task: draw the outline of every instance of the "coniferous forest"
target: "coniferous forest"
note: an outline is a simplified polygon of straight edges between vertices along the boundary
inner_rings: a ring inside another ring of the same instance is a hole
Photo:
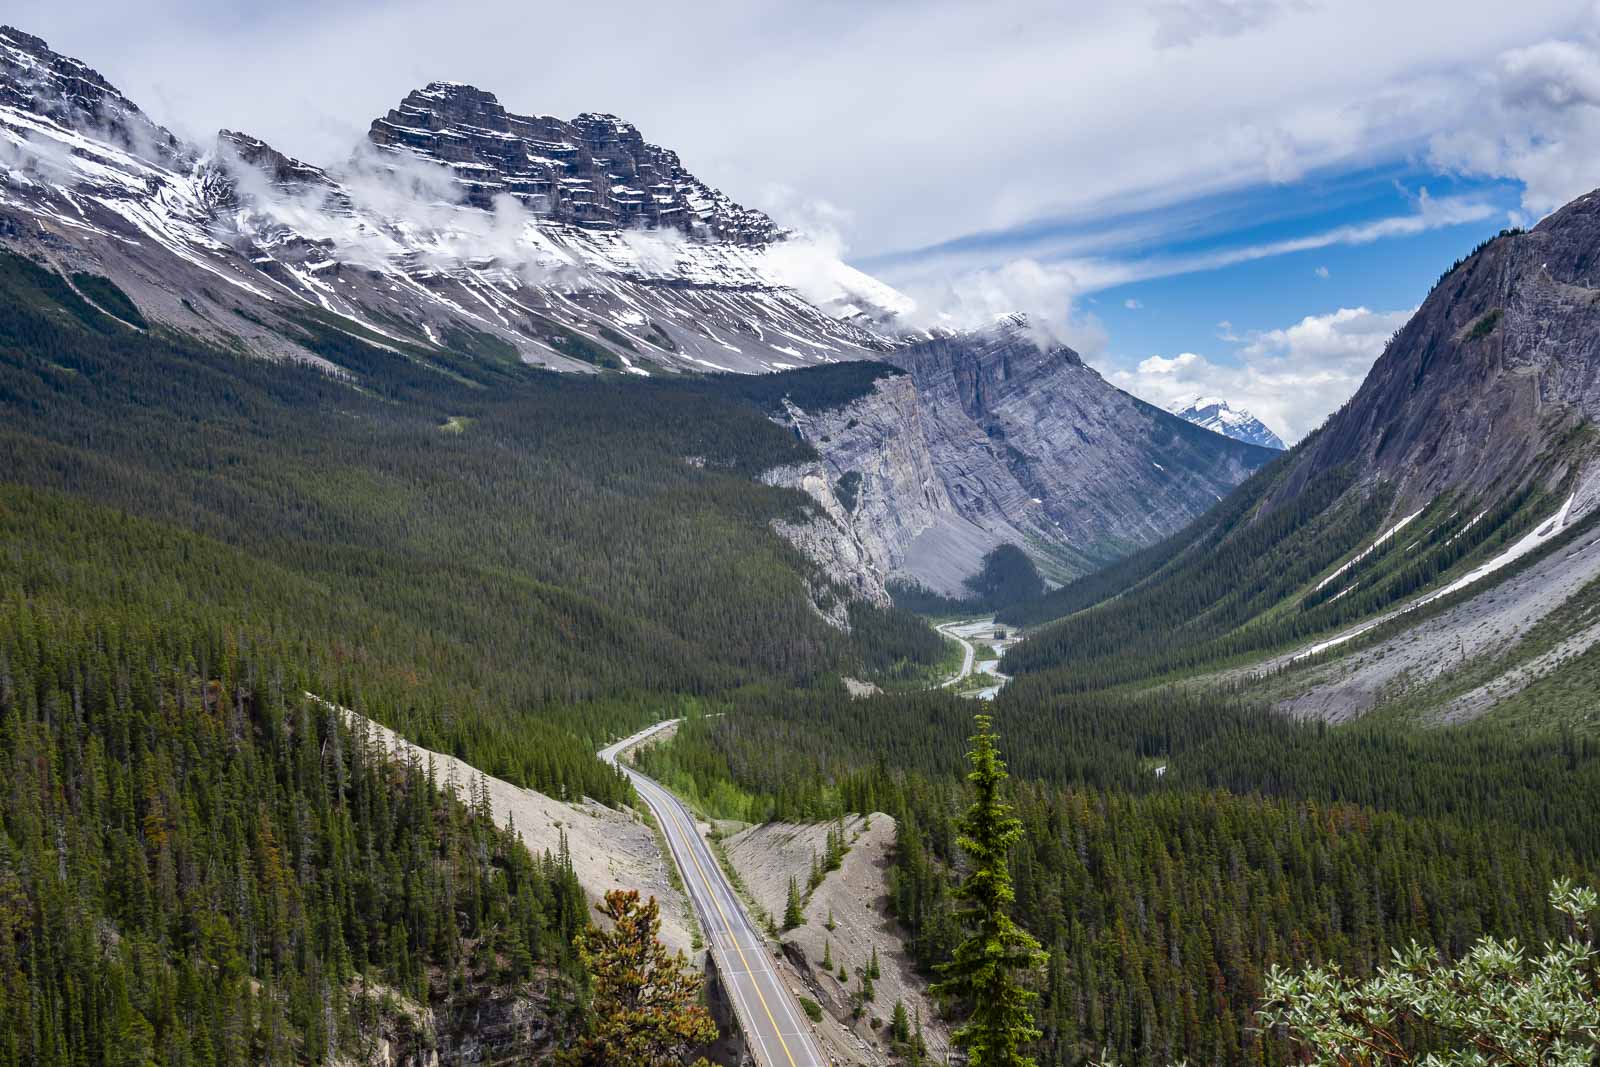
[[[806,517],[806,497],[759,483],[761,470],[807,456],[807,446],[765,417],[785,395],[811,409],[850,401],[890,369],[851,363],[758,378],[557,377],[485,349],[419,358],[308,314],[301,339],[325,364],[271,363],[205,338],[114,324],[37,263],[0,259],[0,821],[0,1064],[300,1063],[357,1053],[420,1004],[450,1028],[503,989],[537,990],[557,1040],[586,1030],[585,902],[562,856],[533,856],[489,819],[474,789],[383,758],[346,707],[494,775],[565,798],[629,804],[627,782],[592,756],[602,742],[669,715],[689,718],[672,742],[642,754],[646,769],[713,815],[752,821],[888,812],[899,826],[890,897],[916,963],[932,977],[962,940],[951,891],[968,864],[957,841],[972,703],[936,690],[849,698],[840,676],[900,682],[940,662],[944,643],[908,612],[852,605],[847,634],[822,619],[842,596],[770,527]],[[1333,728],[1284,720],[1241,692],[1164,684],[1190,670],[1336,626],[1346,612],[1369,612],[1526,530],[1541,501],[1515,497],[1468,536],[1445,504],[1419,521],[1426,552],[1363,562],[1359,594],[1310,596],[1262,621],[1263,614],[1369,537],[1387,505],[1380,495],[1346,504],[1349,472],[1331,471],[1265,524],[1230,537],[1276,476],[1270,467],[1198,526],[1107,571],[1046,594],[1010,551],[996,556],[973,600],[1024,623],[1071,615],[1006,658],[1018,676],[993,705],[1022,832],[1007,861],[1016,919],[1049,955],[1032,974],[1040,1063],[1280,1065],[1296,1051],[1255,1017],[1273,964],[1326,963],[1366,975],[1411,937],[1452,957],[1486,933],[1538,942],[1556,931],[1544,897],[1554,877],[1600,882],[1600,739],[1583,730],[1510,728],[1492,718],[1444,731],[1386,719]]]
[[[833,595],[768,523],[800,513],[805,498],[756,483],[758,471],[806,449],[764,416],[785,392],[819,406],[855,397],[887,368],[853,363],[806,376],[651,383],[558,376],[511,361],[459,355],[446,371],[309,319],[305,339],[328,365],[277,363],[158,327],[138,333],[101,315],[45,267],[0,256],[0,754],[0,1064],[306,1063],[366,1048],[421,1009],[433,1009],[442,1039],[484,999],[514,985],[546,1007],[556,1029],[583,1028],[583,973],[573,941],[591,918],[562,857],[534,857],[488,820],[467,782],[456,797],[423,766],[395,766],[331,707],[349,708],[490,773],[559,797],[627,804],[632,790],[593,754],[602,742],[684,707],[753,685],[806,686],[846,671],[868,677],[942,656],[942,643],[911,616],[857,605],[853,639],[823,622],[811,601]]]

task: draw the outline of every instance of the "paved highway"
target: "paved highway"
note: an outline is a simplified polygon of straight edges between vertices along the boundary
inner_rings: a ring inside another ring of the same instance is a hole
[[[826,1067],[829,1061],[822,1055],[803,1010],[776,970],[766,942],[753,925],[705,841],[698,832],[692,814],[673,794],[618,759],[622,752],[672,724],[661,723],[601,750],[600,757],[623,770],[659,822],[706,936],[752,1052],[760,1067]]]
[[[960,644],[963,649],[963,663],[958,672],[950,678],[941,683],[941,687],[950,687],[960,682],[972,674],[975,655],[974,644],[953,631],[958,627],[971,625],[970,620],[944,623],[936,628],[938,632]]]

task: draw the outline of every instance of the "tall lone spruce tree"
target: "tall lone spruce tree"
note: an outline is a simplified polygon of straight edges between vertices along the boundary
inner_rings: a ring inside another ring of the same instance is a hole
[[[968,753],[973,803],[958,822],[959,842],[972,867],[954,894],[961,903],[956,916],[966,934],[948,963],[941,966],[942,979],[933,987],[936,995],[952,997],[971,1007],[968,1020],[953,1033],[953,1042],[968,1053],[970,1067],[1033,1067],[1034,1060],[1019,1051],[1023,1045],[1040,1037],[1030,1007],[1038,994],[1022,986],[1019,973],[1043,966],[1048,958],[1037,940],[1015,923],[1008,912],[1014,896],[1007,860],[1010,847],[1020,838],[1023,827],[1001,795],[1008,775],[997,746],[990,715],[976,715],[977,733],[970,739],[974,748]]]

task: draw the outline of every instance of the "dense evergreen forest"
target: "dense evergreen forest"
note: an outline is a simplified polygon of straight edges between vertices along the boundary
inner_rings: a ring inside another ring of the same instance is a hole
[[[807,498],[756,483],[752,475],[807,449],[762,414],[785,393],[814,409],[850,400],[890,368],[852,363],[783,375],[655,382],[549,374],[503,358],[397,351],[307,317],[305,341],[332,362],[328,368],[269,362],[159,330],[139,334],[84,304],[57,275],[15,256],[0,259],[0,444],[8,460],[0,493],[0,580],[4,586],[133,618],[225,619],[249,640],[283,645],[327,679],[327,697],[355,707],[363,699],[412,740],[465,757],[489,773],[556,794],[620,801],[627,789],[591,755],[600,742],[656,719],[662,695],[704,696],[771,679],[790,686],[938,660],[943,647],[908,617],[859,605],[854,640],[822,622],[808,600],[809,564],[767,528],[774,517],[796,517]]]
[[[1255,1027],[1264,973],[1273,963],[1332,962],[1364,975],[1411,937],[1453,955],[1487,932],[1538,941],[1556,930],[1544,897],[1553,876],[1574,875],[1592,883],[1600,872],[1600,829],[1592,799],[1600,793],[1600,739],[1591,734],[1515,732],[1494,721],[1431,732],[1379,721],[1340,728],[1299,724],[1235,698],[1183,689],[1061,695],[1046,703],[1007,688],[995,703],[1025,833],[1011,860],[1018,918],[1052,954],[1040,976],[1041,1063],[1078,1065],[1109,1051],[1122,1063],[1154,1065],[1182,1061],[1240,1065],[1290,1063],[1293,1051],[1282,1037]],[[959,864],[953,821],[961,809],[963,759],[974,703],[939,692],[848,700],[819,694],[751,696],[733,713],[686,722],[670,745],[643,753],[646,767],[714,814],[732,818],[810,820],[882,810],[899,820],[892,898],[917,962],[932,972],[956,943],[948,889]]]
[[[469,337],[450,349],[422,351],[306,309],[298,337],[326,363],[287,363],[94,309],[45,266],[3,254],[0,258],[0,783],[0,1064],[305,1063],[363,1050],[431,1007],[439,1039],[481,1017],[484,999],[534,990],[556,1036],[583,1023],[575,942],[587,908],[563,857],[534,857],[488,819],[469,782],[458,799],[424,767],[394,765],[332,707],[348,707],[493,774],[562,797],[628,803],[626,780],[593,757],[600,743],[658,718],[663,706],[723,698],[747,686],[832,686],[839,673],[888,678],[938,662],[944,644],[909,614],[853,605],[849,636],[824,622],[811,602],[836,595],[769,525],[802,516],[807,498],[760,484],[753,475],[808,448],[765,417],[785,394],[814,409],[849,401],[892,368],[854,363],[785,375],[646,381],[544,373]],[[102,306],[133,306],[109,280],[77,277]]]
[[[395,763],[344,715],[303,693],[321,682],[275,650],[244,646],[230,631],[37,606],[12,592],[0,611],[0,1064],[39,1066],[327,1062],[333,1052],[371,1051],[385,1026],[401,1047],[419,1050],[477,1014],[482,996],[540,977],[571,999],[581,984],[572,939],[589,922],[587,901],[563,857],[536,857],[488,818],[487,802],[468,782],[456,794],[422,765]],[[428,1032],[394,1033],[395,1019],[430,1007],[439,1023]]]

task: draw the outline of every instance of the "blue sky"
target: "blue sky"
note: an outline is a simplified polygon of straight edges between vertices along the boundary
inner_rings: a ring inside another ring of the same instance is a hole
[[[1047,336],[1072,344],[1116,384],[1158,403],[1195,391],[1220,394],[1255,412],[1288,440],[1303,436],[1352,393],[1391,332],[1451,260],[1512,221],[1528,224],[1600,184],[1600,8],[1595,0],[1001,0],[805,0],[697,0],[690,17],[647,0],[578,7],[539,0],[282,0],[153,0],[121,5],[8,0],[6,19],[95,66],[158,120],[203,146],[223,127],[245,131],[313,164],[344,160],[374,118],[430,79],[471,81],[524,114],[615,113],[635,123],[649,140],[677,149],[693,172],[908,292],[928,320],[974,325],[1001,311],[1025,310]]]
[[[1293,182],[1264,184],[1166,207],[1095,220],[1047,220],[858,260],[857,266],[917,291],[933,265],[949,261],[1007,263],[1023,255],[1047,271],[1059,267],[1077,281],[1054,296],[1057,312],[1073,316],[1061,339],[1078,346],[1111,380],[1155,402],[1170,403],[1197,393],[1213,393],[1256,411],[1289,441],[1304,435],[1353,390],[1383,343],[1453,262],[1505,227],[1529,223],[1522,182],[1451,174],[1415,158],[1346,170],[1332,169]],[[1249,383],[1237,372],[1253,360],[1295,359],[1312,365],[1317,382]],[[1187,354],[1200,358],[1174,367],[1169,362]]]

